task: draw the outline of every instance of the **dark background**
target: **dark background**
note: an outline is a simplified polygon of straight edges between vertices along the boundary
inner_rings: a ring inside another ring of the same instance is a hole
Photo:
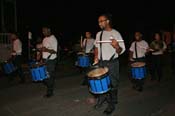
[[[133,1],[135,0],[130,1],[126,0],[111,0],[105,1],[99,0],[101,1],[93,0],[81,0],[79,1],[73,0],[16,0],[17,8],[18,31],[24,35],[26,35],[27,31],[32,31],[33,35],[33,42],[38,36],[42,36],[41,29],[42,25],[49,25],[52,29],[53,33],[59,38],[62,44],[66,44],[70,42],[76,43],[80,38],[80,36],[84,34],[85,31],[91,31],[95,37],[96,32],[100,30],[98,24],[98,16],[103,13],[111,13],[113,21],[114,28],[116,28],[122,35],[126,43],[131,41],[133,37],[133,33],[138,30],[141,31],[146,39],[151,39],[151,34],[155,31],[165,30],[169,31],[173,31],[173,24],[175,24],[175,20],[174,7],[173,2],[168,0],[161,1],[155,0],[149,1],[151,0],[141,0]],[[7,3],[5,13],[10,14],[13,10],[13,6],[8,4]],[[13,16],[6,15],[9,23],[5,24],[12,29],[12,21],[8,19],[13,19]],[[5,0],[7,2],[14,0]]]

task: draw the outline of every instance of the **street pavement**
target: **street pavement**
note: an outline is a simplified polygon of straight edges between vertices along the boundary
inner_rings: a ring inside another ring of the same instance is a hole
[[[46,90],[45,86],[41,83],[36,83],[32,82],[31,78],[30,69],[24,66],[24,70],[26,77],[26,82],[23,84],[19,84],[19,78],[17,77],[11,82],[8,81],[7,77],[1,74],[0,81],[0,116],[105,116],[102,111],[106,108],[106,104],[99,110],[93,109],[94,103],[89,103],[88,100],[93,97],[89,91],[88,86],[82,86],[81,83],[85,74],[86,73],[80,73],[78,68],[74,65],[74,61],[64,59],[64,61],[60,61],[57,66],[55,74],[56,79],[55,84],[55,90],[54,95],[50,98],[44,98],[43,95],[45,94]],[[159,82],[155,80],[153,81],[150,80],[150,76],[151,75],[147,74],[145,82],[143,91],[139,92],[133,89],[129,77],[128,79],[129,71],[126,58],[123,61],[124,55],[121,59],[120,68],[121,66],[120,73],[119,100],[119,102],[116,107],[116,109],[111,116],[175,116],[175,79],[171,74],[171,70],[166,61],[164,64],[164,74],[163,79]]]

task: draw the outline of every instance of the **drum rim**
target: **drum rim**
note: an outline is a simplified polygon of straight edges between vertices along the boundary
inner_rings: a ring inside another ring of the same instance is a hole
[[[104,94],[110,91],[111,89],[111,87],[106,90],[107,91],[99,92],[93,92],[89,86],[89,91],[94,94]]]
[[[137,68],[146,66],[146,63],[144,62],[133,62],[135,63],[131,63],[131,67],[133,68]],[[134,66],[132,65],[137,63],[143,63],[145,65],[141,66]]]
[[[107,76],[109,76],[109,70],[106,66],[105,68],[107,68],[107,72],[99,76],[92,77],[88,76],[89,73],[86,74],[89,80],[99,80],[105,78]],[[97,69],[99,68],[96,68],[90,71],[90,72]],[[102,67],[101,66],[101,68],[102,68]]]

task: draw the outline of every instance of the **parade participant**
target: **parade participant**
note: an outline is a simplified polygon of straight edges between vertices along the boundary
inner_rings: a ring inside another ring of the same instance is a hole
[[[57,38],[51,33],[51,29],[48,27],[43,27],[42,30],[43,35],[45,36],[42,42],[43,47],[42,50],[42,56],[43,60],[46,64],[47,69],[48,73],[48,78],[44,80],[44,84],[45,84],[47,88],[47,92],[45,96],[46,97],[48,98],[49,97],[53,96],[54,88],[55,76],[53,75],[55,75],[54,71],[55,71],[56,64],[57,52]]]
[[[135,31],[135,39],[131,44],[130,48],[129,49],[129,61],[131,65],[136,62],[141,63],[139,62],[143,63],[146,63],[146,53],[148,52],[149,48],[149,47],[148,43],[144,40],[142,39],[142,35],[143,36],[141,32],[137,31],[136,33]],[[133,88],[139,91],[142,91],[144,82],[144,78],[140,79],[134,77],[133,76],[131,80],[133,84]]]
[[[151,55],[152,53],[151,58],[151,73],[150,71],[151,75],[151,80],[155,80],[157,75],[158,77],[158,81],[160,81],[163,75],[163,73],[161,72],[163,72],[162,68],[163,68],[162,64],[163,58],[162,60],[164,52],[165,51],[167,47],[165,43],[162,39],[161,33],[157,32],[155,33],[154,34],[154,40],[151,42],[150,47],[152,50]]]
[[[102,30],[97,33],[96,36],[95,44],[94,57],[94,64],[99,64],[99,66],[103,67],[107,67],[109,70],[109,75],[111,82],[111,89],[107,94],[97,95],[97,104],[95,105],[95,109],[97,109],[101,107],[106,100],[108,104],[108,105],[106,109],[105,109],[103,113],[107,114],[111,114],[115,109],[115,104],[119,103],[118,102],[118,95],[119,77],[119,61],[118,57],[125,51],[125,45],[123,41],[123,39],[120,33],[112,27],[112,19],[111,14],[103,14],[98,17],[98,21],[99,25]],[[101,41],[110,41],[108,42],[103,42]],[[118,42],[119,41],[121,42]]]
[[[87,55],[89,59],[90,64],[92,64],[94,55],[93,53],[94,51],[94,43],[95,39],[92,37],[92,33],[90,31],[86,31],[85,33],[85,37],[82,43],[82,48],[85,53],[85,55]],[[84,78],[81,84],[82,85],[88,85],[88,83],[87,76],[84,76]],[[86,72],[86,69],[88,68],[84,68],[84,72]]]
[[[17,68],[17,71],[20,78],[20,83],[24,83],[25,82],[25,78],[24,74],[22,70],[22,62],[23,64],[22,60],[23,62],[22,55],[22,43],[20,39],[19,38],[18,34],[14,32],[15,33],[11,33],[10,36],[10,37],[12,41],[12,54],[11,52],[12,57],[11,58],[14,64]]]

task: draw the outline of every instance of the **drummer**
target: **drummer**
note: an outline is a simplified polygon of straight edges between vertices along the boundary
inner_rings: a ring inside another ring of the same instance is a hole
[[[94,64],[99,64],[99,66],[103,67],[107,67],[109,70],[109,75],[111,82],[111,89],[107,94],[103,94],[97,95],[97,104],[95,105],[95,109],[99,109],[103,104],[106,99],[108,104],[107,106],[103,113],[107,114],[107,115],[112,113],[115,109],[115,106],[118,102],[118,94],[119,76],[119,62],[118,58],[125,50],[125,45],[123,41],[123,39],[120,33],[112,27],[112,19],[111,14],[103,14],[98,17],[98,21],[99,25],[102,30],[97,33],[96,36],[95,44],[94,57]],[[102,41],[104,41],[106,40],[111,42],[103,43]],[[117,42],[120,40],[122,42]],[[97,41],[101,41],[101,42],[100,43]]]
[[[86,54],[91,53],[93,52],[94,45],[94,41],[95,41],[93,37],[92,38],[92,33],[90,31],[86,31],[85,34],[85,38],[82,43],[82,49],[84,49],[85,53],[88,53]]]
[[[135,38],[135,39],[131,44],[130,48],[129,49],[129,61],[131,64],[135,62],[145,62],[146,58],[146,56],[145,58],[147,52],[149,51],[149,47],[148,43],[144,40],[143,41],[143,36],[141,32],[137,31],[136,31],[134,36]],[[144,83],[143,79],[139,80],[141,79],[137,80],[139,79],[134,79],[132,78],[133,88],[139,91],[142,91],[143,87],[143,83]]]
[[[94,50],[94,42],[96,40],[92,37],[92,33],[90,31],[86,31],[85,33],[85,37],[81,44],[81,48],[83,49],[84,53],[84,54],[88,55],[88,56],[90,60],[90,63],[91,65],[93,60],[94,54],[93,55]],[[81,85],[87,85],[88,84],[87,81],[87,77],[85,76],[83,81],[82,81]]]
[[[47,70],[49,74],[49,78],[45,80],[44,81],[45,86],[46,84],[47,90],[46,95],[44,95],[44,97],[49,98],[54,95],[54,91],[55,75],[56,60],[57,56],[57,39],[53,33],[52,35],[52,32],[50,28],[51,27],[46,26],[44,27],[42,27],[42,32],[44,36],[44,38],[42,42],[42,54],[43,62],[45,62],[47,67]]]

